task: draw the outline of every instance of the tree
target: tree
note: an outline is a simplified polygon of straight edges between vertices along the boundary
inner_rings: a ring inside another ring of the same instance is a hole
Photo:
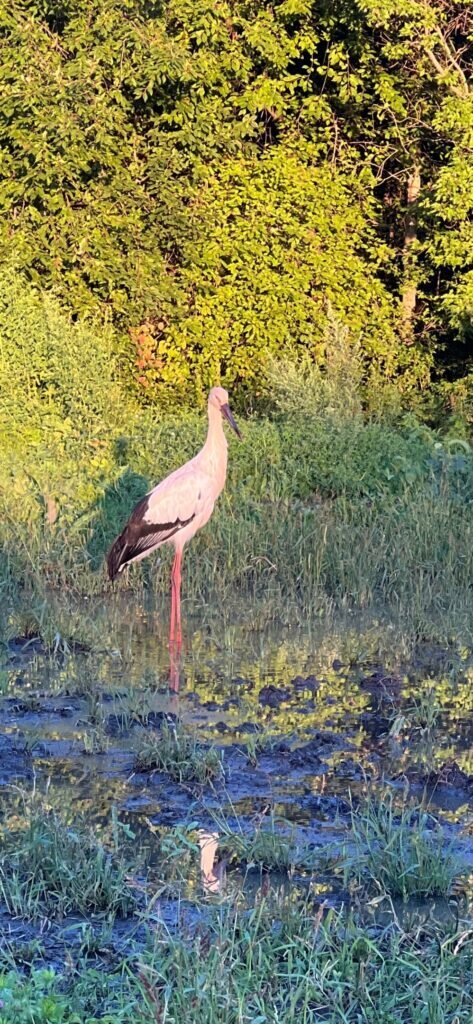
[[[472,303],[471,220],[471,6],[447,0],[199,0],[108,0],[99,6],[90,0],[9,0],[0,12],[0,250],[40,284],[54,289],[77,317],[105,311],[123,337],[132,332],[126,349],[138,384],[145,393],[177,398],[190,384],[198,390],[216,377],[254,389],[264,370],[264,355],[277,348],[295,359],[302,349],[322,360],[326,301],[361,343],[367,360],[386,374],[423,376],[433,350],[470,336]]]

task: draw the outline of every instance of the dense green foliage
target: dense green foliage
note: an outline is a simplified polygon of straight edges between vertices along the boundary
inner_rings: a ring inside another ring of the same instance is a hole
[[[268,353],[324,359],[327,299],[365,352],[375,375],[393,376],[400,388],[425,380],[433,348],[446,344],[450,364],[465,352],[457,344],[470,338],[473,302],[471,161],[473,122],[471,78],[471,5],[450,0],[329,0],[163,0],[155,3],[78,0],[8,0],[0,12],[0,250],[35,282],[54,289],[76,315],[107,314],[127,345],[122,360],[145,395],[168,400],[199,394],[218,378],[255,396],[263,389]]]

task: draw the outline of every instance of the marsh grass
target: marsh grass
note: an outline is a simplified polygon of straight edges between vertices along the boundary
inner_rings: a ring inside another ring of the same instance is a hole
[[[243,895],[199,904],[195,894],[192,915],[185,899],[170,926],[153,902],[151,915],[142,914],[142,929],[148,929],[146,940],[111,971],[107,951],[113,938],[109,920],[98,933],[84,921],[76,953],[69,952],[66,968],[59,973],[35,967],[43,955],[42,938],[24,949],[23,974],[18,971],[19,951],[7,950],[0,966],[0,1024],[138,1024],[161,1024],[173,1020],[183,1024],[282,1024],[381,1024],[471,1024],[473,935],[469,923],[413,914],[406,929],[395,912],[381,921],[358,900],[351,909],[332,909],[299,886],[271,887],[266,878],[250,900]],[[353,812],[352,829],[360,839],[354,863],[367,854],[367,843],[383,839],[388,846],[402,824],[404,840],[420,819],[384,810],[380,826],[381,808],[372,801]],[[188,829],[163,837],[163,851],[179,865],[183,848],[189,851],[188,870],[199,851]],[[247,843],[247,851],[263,842],[263,862],[273,859],[278,868],[296,861],[263,835],[259,824]],[[284,820],[275,815],[264,824],[294,849],[294,837]],[[387,877],[383,860],[370,860],[370,870],[379,870],[381,880]],[[10,856],[23,847],[19,829],[15,830]],[[89,956],[104,957],[105,969],[91,969]],[[396,865],[407,849],[395,843]],[[384,880],[374,890],[387,892]],[[229,827],[223,842],[232,841]],[[428,833],[431,822],[421,822]],[[439,862],[442,854],[436,847],[435,855]],[[36,853],[31,861],[36,872]]]
[[[449,489],[439,496],[429,484],[408,488],[395,496],[387,492],[371,498],[340,493],[335,498],[260,498],[228,488],[208,527],[196,537],[184,562],[183,598],[187,608],[214,607],[223,618],[247,617],[256,629],[276,621],[285,624],[313,621],[333,613],[351,611],[363,613],[372,610],[394,622],[407,639],[420,638],[446,644],[454,642],[473,644],[473,608],[470,585],[473,578],[473,522],[469,497],[459,500]],[[108,590],[102,570],[91,572],[85,560],[83,573],[76,572],[76,552],[72,557],[70,579],[55,579],[62,587],[60,608],[40,567],[28,576],[29,592],[21,585],[24,578],[22,567],[6,582],[0,557],[0,592],[3,596],[0,614],[1,636],[23,635],[24,623],[15,608],[22,607],[27,617],[35,609],[35,632],[45,640],[48,651],[62,653],[72,648],[75,640],[84,641],[95,649],[115,645],[112,637],[100,635],[91,615],[67,611],[66,593],[79,592],[89,597]],[[163,551],[157,569],[152,558],[146,567],[132,567],[118,584],[141,595],[144,585],[153,588],[157,600],[168,598],[170,552]],[[35,559],[36,545],[33,526],[30,538],[32,555]],[[67,558],[67,549],[61,548],[60,557]],[[76,536],[75,545],[85,541]],[[316,473],[312,487],[317,490]]]
[[[1,1024],[98,1024],[163,1024],[169,1020],[185,1024],[282,1024],[401,1024],[471,1024],[473,938],[469,927],[460,925],[444,931],[419,925],[406,932],[394,922],[387,928],[366,928],[351,914],[318,908],[309,900],[298,901],[273,889],[265,895],[260,893],[253,909],[230,906],[207,907],[206,922],[174,933],[162,925],[149,933],[148,947],[137,962],[127,961],[114,973],[93,970],[83,961],[77,961],[67,975],[34,968],[26,977],[11,969],[0,974]]]
[[[466,928],[448,933],[431,933],[420,927],[408,933],[395,926],[368,929],[351,914],[318,908],[311,900],[302,901],[274,890],[265,896],[261,894],[250,911],[225,907],[215,911],[206,924],[190,937],[160,935],[140,967],[143,997],[155,1021],[178,1020],[184,1024],[241,1024],[241,1020],[270,1024],[315,1024],[318,1020],[328,1024],[395,1024],[442,1024],[454,1020],[460,1024],[469,1024],[472,988],[469,968],[473,947],[471,932]]]
[[[265,895],[260,894],[252,909],[231,906],[207,907],[206,922],[174,933],[162,925],[149,933],[148,947],[137,962],[125,961],[121,969],[113,973],[89,969],[85,961],[77,961],[67,976],[48,970],[32,970],[26,977],[10,969],[0,975],[1,1021],[9,1024],[98,1024],[163,1024],[169,1020],[185,1024],[282,1024],[397,1024],[471,1024],[473,938],[469,927],[460,925],[444,931],[419,925],[406,932],[394,922],[387,928],[366,928],[351,914],[318,908],[309,900],[299,901],[272,889]]]
[[[214,747],[201,744],[194,735],[185,730],[181,725],[163,721],[162,727],[156,735],[144,734],[135,757],[135,767],[137,771],[164,771],[174,780],[180,783],[191,783],[206,784],[224,778],[223,755]]]
[[[86,755],[92,756],[98,754],[106,753],[110,746],[110,739],[105,730],[101,725],[97,725],[85,730],[82,737],[83,743],[83,750]]]
[[[309,873],[318,870],[325,872],[332,869],[337,859],[335,852],[331,855],[328,848],[316,849],[307,843],[298,842],[296,829],[291,823],[274,814],[266,816],[252,828],[244,829],[236,818],[227,818],[220,814],[214,814],[211,834],[216,840],[216,859],[229,872],[228,883],[235,898],[246,900],[244,892],[239,892],[242,874],[255,868],[267,872],[286,873],[290,878],[296,870]],[[158,872],[165,891],[175,897],[177,893],[199,905],[201,888],[198,879],[201,850],[200,839],[202,833],[195,822],[187,825],[158,831]],[[239,869],[234,877],[232,869]],[[189,888],[189,879],[194,880]]]
[[[219,848],[222,856],[250,867],[256,866],[261,868],[288,871],[297,868],[309,870],[319,863],[320,853],[307,844],[298,841],[296,828],[292,823],[272,812],[255,821],[253,829],[243,829],[236,818],[229,819],[221,815],[215,815],[214,826],[219,838]]]
[[[115,704],[118,713],[123,722],[123,727],[128,730],[135,725],[141,725],[146,728],[153,713],[156,694],[159,683],[154,673],[152,679],[148,679],[147,672],[136,687],[130,686],[117,697]]]
[[[67,977],[49,968],[35,968],[25,975],[13,970],[0,973],[0,1019],[3,1024],[74,1024],[130,1024],[139,1020],[146,1024],[155,1024],[146,1010],[142,1012],[141,1000],[137,986],[131,986],[127,975],[107,973],[90,968],[84,960],[79,960]]]
[[[443,711],[436,692],[428,687],[425,692],[420,692],[418,697],[414,698],[411,703],[404,707],[394,715],[390,729],[390,735],[397,736],[403,733],[427,742],[432,739],[433,734],[440,725]]]
[[[421,806],[413,806],[404,794],[402,798],[387,788],[381,796],[369,793],[359,805],[351,809],[351,840],[353,844],[352,852],[346,851],[344,861],[345,884],[355,882],[371,891],[405,899],[411,896],[446,896],[451,892],[454,881],[464,870],[461,861],[447,842],[442,829],[433,817]]]
[[[256,768],[259,758],[264,754],[270,754],[275,746],[276,748],[279,742],[278,738],[265,735],[260,735],[256,733],[249,735],[243,749],[250,765]]]
[[[223,844],[224,848],[227,846],[245,862],[247,867],[258,866],[268,869],[286,870],[303,865],[307,867],[310,860],[309,851],[297,845],[294,836],[281,834],[271,828],[260,828],[247,842],[241,842],[230,836],[226,837]]]
[[[118,851],[107,849],[92,829],[79,822],[67,823],[52,809],[33,796],[25,799],[23,814],[3,825],[0,843],[0,898],[10,914],[32,919],[44,916],[64,916],[70,913],[94,914],[103,913],[113,916],[125,916],[134,912],[136,900],[127,880],[131,868]]]

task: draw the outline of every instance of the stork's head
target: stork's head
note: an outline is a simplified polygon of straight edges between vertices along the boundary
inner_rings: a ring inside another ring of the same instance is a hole
[[[241,441],[242,436],[239,428],[234,418],[229,405],[229,397],[227,391],[223,388],[218,386],[212,388],[209,394],[208,405],[218,408],[222,415],[228,422]]]

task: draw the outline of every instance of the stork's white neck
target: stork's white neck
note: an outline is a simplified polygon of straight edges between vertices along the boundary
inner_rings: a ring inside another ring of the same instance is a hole
[[[204,448],[215,449],[219,450],[227,448],[227,442],[223,427],[222,415],[220,409],[209,403],[208,406],[208,429],[207,436]]]
[[[207,437],[201,453],[202,458],[211,473],[220,480],[222,488],[225,481],[227,464],[227,442],[223,426],[222,415],[219,408],[210,403],[208,405],[208,428]]]

